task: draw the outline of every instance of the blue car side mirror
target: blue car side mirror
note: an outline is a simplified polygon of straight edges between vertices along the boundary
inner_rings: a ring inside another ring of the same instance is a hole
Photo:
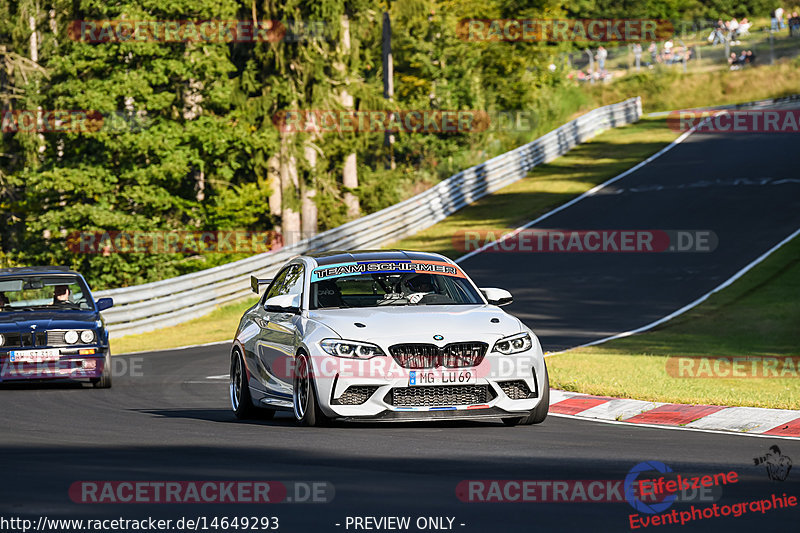
[[[98,311],[102,311],[110,308],[114,306],[112,298],[101,298],[96,301],[96,304]]]

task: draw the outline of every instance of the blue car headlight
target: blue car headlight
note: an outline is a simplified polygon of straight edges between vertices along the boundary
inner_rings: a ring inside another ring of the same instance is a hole
[[[324,339],[319,343],[321,348],[327,353],[334,356],[339,357],[361,359],[368,359],[372,357],[385,355],[380,347],[374,344],[351,340],[335,339]]]
[[[515,335],[503,338],[497,341],[493,347],[492,352],[498,352],[504,355],[509,355],[529,350],[532,346],[532,340],[530,336],[526,331]]]

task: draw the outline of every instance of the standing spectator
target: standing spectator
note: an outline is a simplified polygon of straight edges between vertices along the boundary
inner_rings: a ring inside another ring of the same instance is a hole
[[[739,34],[739,23],[736,18],[732,18],[729,24],[730,35],[729,37],[733,44],[738,44],[735,42],[738,38]]]
[[[640,71],[642,52],[642,48],[641,44],[637,42],[633,46],[633,51],[635,59],[635,67],[637,71]]]
[[[725,36],[725,23],[720,19],[719,19],[714,30],[712,34],[713,38],[712,46],[724,42]]]
[[[601,44],[597,50],[596,59],[598,62],[598,68],[601,73],[605,74],[605,62],[609,53],[607,51]]]
[[[674,43],[670,40],[666,40],[663,46],[663,50],[662,59],[665,64],[671,64],[673,60],[673,49]]]
[[[776,31],[781,30],[785,28],[784,19],[783,21],[784,9],[780,7],[776,8],[773,14],[772,25],[772,31]]]
[[[651,61],[650,66],[654,65],[658,60],[658,50],[657,46],[655,42],[651,42],[651,43],[648,48],[648,52],[649,52],[651,57]]]

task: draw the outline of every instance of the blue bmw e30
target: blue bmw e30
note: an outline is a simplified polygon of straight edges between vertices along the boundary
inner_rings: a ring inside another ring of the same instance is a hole
[[[20,267],[0,269],[0,382],[27,380],[87,380],[96,388],[110,388],[112,379],[108,333],[100,312],[113,306],[111,297],[94,300],[86,282],[80,274],[65,267],[42,266],[38,267]]]

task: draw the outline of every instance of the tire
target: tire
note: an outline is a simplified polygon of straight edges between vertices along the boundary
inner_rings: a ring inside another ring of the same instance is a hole
[[[549,393],[550,389],[549,384],[549,376],[545,365],[544,381],[545,385],[543,389],[541,400],[537,406],[532,410],[528,416],[522,417],[508,417],[501,419],[506,426],[541,424],[546,418],[549,411]]]
[[[319,406],[309,359],[307,355],[301,352],[297,356],[295,360],[295,370],[293,380],[293,404],[295,417],[299,424],[306,427],[323,426],[327,425],[331,420],[324,415]]]
[[[230,372],[230,395],[231,407],[237,419],[244,419],[255,418],[258,414],[257,410],[253,405],[248,382],[247,373],[243,358],[237,348],[232,354]]]
[[[90,381],[93,387],[97,389],[107,389],[112,387],[112,369],[110,352],[106,354],[104,359],[103,370],[100,377],[91,379]]]

